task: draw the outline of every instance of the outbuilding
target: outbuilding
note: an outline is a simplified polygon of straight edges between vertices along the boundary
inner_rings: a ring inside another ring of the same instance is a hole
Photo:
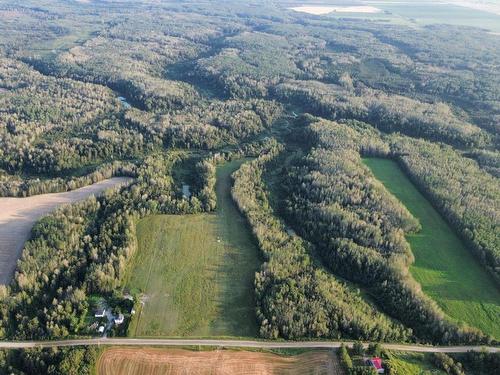
[[[115,316],[114,323],[117,325],[122,324],[124,321],[124,316],[123,314],[119,314],[116,318]]]
[[[382,374],[384,373],[384,369],[382,366],[382,359],[379,357],[374,357],[369,360],[369,361],[372,366],[376,371],[378,374]]]
[[[106,313],[106,309],[104,308],[100,308],[95,311],[95,315],[93,315],[97,318],[101,318],[105,317]]]

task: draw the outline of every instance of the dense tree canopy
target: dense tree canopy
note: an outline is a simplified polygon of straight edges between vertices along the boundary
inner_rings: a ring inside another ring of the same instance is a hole
[[[484,270],[500,280],[500,153],[500,52],[498,36],[484,29],[445,25],[420,26],[346,17],[305,15],[288,9],[291,2],[247,1],[168,2],[148,1],[0,1],[0,196],[20,197],[71,190],[114,176],[134,177],[130,185],[55,211],[35,224],[10,285],[0,287],[1,337],[15,339],[66,337],[89,334],[84,323],[91,296],[111,296],[119,290],[131,258],[137,251],[135,224],[138,218],[157,213],[182,214],[215,211],[216,165],[234,157],[251,157],[234,176],[232,196],[249,224],[265,261],[255,279],[256,313],[262,338],[331,338],[438,343],[488,343],[490,336],[449,319],[423,291],[408,270],[415,258],[404,235],[418,231],[421,224],[374,177],[360,159],[366,155],[393,158],[484,265]],[[18,373],[88,373],[95,352],[83,349],[51,351],[1,352],[0,371]],[[498,358],[481,354],[460,358],[465,368],[493,368]],[[193,195],[183,198],[179,173],[186,168]],[[453,368],[453,358],[436,356],[441,367]]]

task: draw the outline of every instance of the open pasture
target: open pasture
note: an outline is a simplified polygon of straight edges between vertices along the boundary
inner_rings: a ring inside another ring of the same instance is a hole
[[[83,200],[92,195],[100,194],[107,189],[118,185],[127,182],[129,178],[116,177],[99,182],[82,188],[67,192],[50,194],[45,194],[22,198],[14,198],[10,197],[0,198],[0,284],[9,284],[15,269],[17,261],[21,254],[24,244],[29,237],[32,227],[38,219],[54,210],[60,205],[72,203]]]
[[[218,209],[215,214],[179,215],[159,215],[147,217],[138,223],[137,232],[139,249],[130,269],[125,288],[135,293],[142,293],[144,304],[128,330],[132,336],[207,336],[212,335],[255,336],[257,332],[254,295],[254,277],[260,263],[257,249],[245,221],[238,211],[230,196],[231,179],[230,174],[239,167],[241,161],[228,163],[218,167],[216,188]]]
[[[279,375],[303,375],[342,374],[336,353],[329,351],[313,351],[294,356],[284,356],[268,353],[241,351],[220,350],[199,352],[179,349],[157,349],[111,348],[103,353],[97,365],[97,375],[175,375],[182,374],[205,375],[239,374],[246,375],[264,375],[268,374]]]
[[[449,317],[478,328],[498,339],[500,335],[500,292],[487,272],[478,262],[457,235],[425,197],[418,190],[399,167],[396,162],[388,159],[370,158],[363,161],[390,192],[396,196],[421,223],[422,229],[419,233],[406,236],[415,257],[415,262],[410,269],[413,276],[421,285],[424,292],[437,302],[440,307]]]

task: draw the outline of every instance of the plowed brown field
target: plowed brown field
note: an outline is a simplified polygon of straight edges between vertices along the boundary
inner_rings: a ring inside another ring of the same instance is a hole
[[[100,358],[97,365],[97,375],[104,375],[232,375],[236,374],[249,375],[304,375],[343,374],[335,352],[324,350],[313,351],[294,356],[283,356],[269,353],[223,350],[198,352],[180,349],[127,348],[112,348],[105,351]]]

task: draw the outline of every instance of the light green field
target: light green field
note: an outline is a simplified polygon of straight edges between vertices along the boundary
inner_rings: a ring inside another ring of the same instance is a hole
[[[245,221],[238,211],[230,196],[230,174],[240,166],[241,162],[229,162],[217,169],[217,189],[218,208],[216,214],[182,215],[160,215],[147,217],[138,223],[137,230],[139,249],[131,267],[130,274],[125,286],[128,290],[144,293],[146,302],[129,329],[132,336],[256,336],[258,331],[255,314],[254,287],[254,276],[260,265],[259,254]]]
[[[378,8],[383,12],[375,13],[330,13],[326,17],[343,18],[354,18],[375,20],[410,26],[419,27],[435,24],[444,24],[461,26],[482,28],[496,32],[500,32],[500,15],[495,14],[471,8],[448,4],[442,2],[424,1],[407,2],[384,0],[379,1],[373,1],[368,5]]]
[[[436,301],[447,315],[459,321],[463,321],[482,330],[498,339],[500,335],[500,292],[496,287],[493,280],[440,215],[420,192],[416,188],[399,167],[396,162],[388,159],[371,158],[363,160],[378,179],[385,185],[387,189],[397,197],[421,223],[423,229],[417,234],[407,236],[415,258],[415,263],[411,266],[410,270],[415,279],[420,283],[424,292]]]
[[[392,368],[396,374],[412,375],[439,375],[443,375],[446,373],[436,368],[431,362],[430,363],[429,354],[418,353],[396,352],[391,352],[389,355],[390,359],[389,360]]]

